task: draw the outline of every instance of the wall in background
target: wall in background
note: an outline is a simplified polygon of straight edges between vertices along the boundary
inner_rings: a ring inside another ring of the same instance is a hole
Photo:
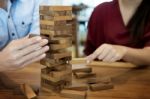
[[[64,5],[68,5],[77,4],[83,3],[91,7],[94,7],[101,3],[109,1],[113,1],[111,0],[62,0]]]
[[[109,1],[113,1],[111,0],[42,0],[45,2],[42,4],[55,5],[70,5],[83,3],[91,7],[94,7],[101,3]]]

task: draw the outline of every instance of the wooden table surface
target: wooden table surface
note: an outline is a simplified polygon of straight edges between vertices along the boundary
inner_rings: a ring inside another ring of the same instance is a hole
[[[137,69],[132,69],[118,68],[100,67],[92,66],[94,72],[96,72],[98,76],[103,77],[112,77],[113,82],[115,86],[114,89],[101,91],[93,92],[88,91],[87,99],[150,99],[150,67],[148,67]],[[13,88],[15,84],[19,84],[26,83],[31,85],[35,88],[40,87],[40,71],[42,67],[39,63],[34,63],[25,68],[21,70],[8,72],[2,73],[0,74],[2,86],[4,86],[8,88]],[[8,92],[0,92],[0,99],[24,99],[20,96],[15,96],[11,94],[8,90]],[[47,94],[39,96],[38,99],[66,99],[59,96],[51,96]],[[80,64],[75,64],[77,65],[73,65],[73,69],[76,68],[83,67],[86,65]],[[74,80],[72,81],[77,83],[79,82],[82,83],[82,80]]]

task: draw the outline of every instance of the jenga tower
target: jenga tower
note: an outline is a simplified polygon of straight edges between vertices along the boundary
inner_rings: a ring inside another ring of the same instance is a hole
[[[47,57],[45,59],[41,60],[41,64],[45,66],[47,68],[42,69],[41,72],[41,82],[42,90],[43,90],[51,92],[51,91],[55,92],[59,92],[65,87],[71,84],[72,80],[72,67],[69,61],[71,60],[72,53],[66,49],[72,46],[72,27],[70,23],[69,25],[67,21],[72,20],[72,7],[66,6],[41,6],[40,9],[40,19],[41,35],[47,38],[48,38],[49,42],[50,51],[47,53]]]

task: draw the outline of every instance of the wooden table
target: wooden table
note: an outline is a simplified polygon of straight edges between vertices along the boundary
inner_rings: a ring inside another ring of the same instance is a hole
[[[114,85],[115,83],[115,87],[114,89],[101,91],[96,92],[92,92],[88,91],[88,94],[87,99],[150,99],[150,67],[147,67],[139,69],[133,69],[117,68],[99,67],[91,66],[93,67],[93,71],[97,73],[98,76],[107,77],[112,77],[113,81]],[[14,84],[18,84],[25,83],[31,84],[34,88],[40,87],[40,71],[42,67],[40,64],[36,63],[34,63],[25,68],[21,70],[10,72],[1,73],[1,79],[4,83],[5,81],[5,86],[12,88],[13,88]],[[16,96],[12,95],[9,91],[7,92],[0,93],[0,98],[1,99],[24,99],[20,96]],[[44,95],[40,96],[39,95],[38,99],[66,99],[59,96],[55,96]],[[73,65],[73,68],[78,68],[86,65],[79,64],[77,65]],[[81,82],[83,81],[74,80],[74,82]],[[5,98],[1,98],[2,97],[7,97]]]

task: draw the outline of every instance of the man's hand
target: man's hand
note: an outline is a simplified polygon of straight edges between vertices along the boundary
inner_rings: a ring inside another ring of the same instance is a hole
[[[87,57],[87,61],[90,62],[94,60],[95,59],[101,60],[105,62],[114,62],[122,59],[126,53],[127,52],[127,48],[123,46],[115,45],[108,44],[104,44],[98,48],[97,49],[95,52],[88,56]]]
[[[2,8],[6,10],[7,8],[7,6],[8,0],[0,0],[0,8]]]
[[[40,39],[42,38],[38,36],[36,37],[29,38],[27,37],[21,39],[15,40],[9,43],[0,53],[0,70],[4,71],[7,70],[15,70],[21,68],[22,68],[27,65],[33,62],[38,61],[45,57],[46,56],[45,52],[49,50],[49,47],[48,46],[44,46],[49,42],[45,39]]]

